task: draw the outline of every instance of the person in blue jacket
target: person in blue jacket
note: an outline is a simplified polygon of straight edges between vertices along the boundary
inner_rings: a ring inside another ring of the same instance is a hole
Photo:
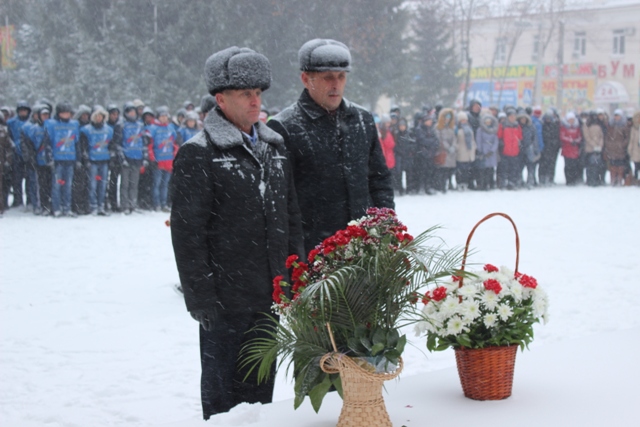
[[[57,104],[55,110],[55,118],[45,121],[45,132],[44,141],[46,152],[47,163],[53,172],[52,183],[52,211],[54,217],[66,216],[77,217],[76,213],[71,211],[73,177],[74,179],[74,168],[81,168],[78,146],[79,138],[79,122],[71,119],[73,111],[70,102],[64,101]]]
[[[46,154],[44,142],[44,132],[45,134],[44,122],[50,118],[50,110],[48,106],[40,104],[33,106],[32,117],[32,123],[24,126],[22,130],[21,150],[28,171],[28,175],[34,184],[33,186],[28,188],[29,192],[29,197],[33,206],[35,215],[47,214],[51,212],[51,171],[47,164]]]
[[[198,125],[199,115],[194,111],[190,111],[186,113],[185,118],[183,122],[178,131],[181,137],[181,144],[189,140],[193,137],[199,132]]]
[[[90,214],[97,215],[108,216],[105,207],[105,197],[109,170],[110,152],[109,148],[114,132],[112,127],[105,124],[106,119],[108,115],[107,111],[102,108],[97,108],[91,115],[90,123],[84,126],[80,130],[80,144],[83,159],[89,172],[89,196]]]
[[[12,207],[18,207],[24,205],[23,194],[23,182],[27,177],[26,173],[26,169],[21,149],[21,135],[22,129],[28,122],[29,117],[31,113],[31,108],[26,101],[18,101],[16,108],[16,115],[7,121],[7,126],[9,131],[9,135],[15,146],[15,154],[13,157],[13,162],[11,182],[11,186],[13,193],[13,200]],[[32,185],[27,179],[27,190]]]
[[[144,128],[144,124],[138,118],[137,110],[133,103],[128,102],[124,104],[123,111],[124,119],[121,125],[121,137],[118,146],[118,156],[121,167],[120,198],[120,208],[127,216],[133,212],[141,212],[138,208],[138,195],[141,167],[148,167],[147,152],[142,135]]]
[[[168,109],[164,108],[159,108],[157,112],[157,123],[146,127],[145,134],[145,138],[147,143],[150,161],[154,164],[153,176],[152,199],[153,207],[155,211],[161,211],[170,212],[168,197],[168,187],[173,168],[173,161],[180,145],[180,137],[173,126],[170,122],[170,115]]]

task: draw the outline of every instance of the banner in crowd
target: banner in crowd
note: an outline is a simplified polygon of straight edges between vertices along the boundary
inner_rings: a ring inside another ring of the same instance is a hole
[[[6,26],[0,27],[0,40],[1,56],[1,60],[0,64],[2,69],[15,69],[16,65],[13,59],[13,54],[15,49],[16,43],[13,37],[14,27],[13,25]]]

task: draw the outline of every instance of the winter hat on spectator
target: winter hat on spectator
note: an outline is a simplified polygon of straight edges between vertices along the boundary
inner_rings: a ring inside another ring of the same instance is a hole
[[[134,107],[138,108],[139,107],[145,107],[145,103],[140,99],[134,99],[132,102],[134,106]]]
[[[571,119],[576,119],[576,117],[575,113],[570,111],[565,116],[565,118],[567,121]]]
[[[620,117],[625,117],[624,113],[622,109],[616,109],[614,112],[614,116],[617,115],[622,116]]]
[[[17,112],[22,109],[26,109],[29,113],[31,112],[31,108],[29,104],[26,100],[21,100],[17,102],[16,108],[16,112]]]
[[[106,110],[100,106],[97,106],[97,108],[94,108],[94,110],[90,117],[92,123],[98,123],[97,118],[98,114],[103,116],[102,123],[108,118],[108,114]]]
[[[57,104],[56,103],[55,112],[57,116],[61,113],[68,112],[73,113],[73,109],[72,104],[68,101],[62,101]]]
[[[108,104],[106,109],[107,111],[107,112],[111,113],[112,111],[116,111],[120,112],[120,111],[119,107],[115,104]]]
[[[170,117],[170,115],[169,108],[165,106],[162,106],[157,108],[156,115],[158,118],[164,115],[168,117]]]
[[[200,108],[203,113],[207,113],[216,107],[217,103],[214,96],[207,94],[201,98]]]
[[[458,122],[463,121],[468,121],[468,117],[466,113],[467,112],[461,111],[457,114],[457,118]]]
[[[351,71],[351,55],[348,47],[343,43],[330,39],[314,39],[305,43],[300,49],[298,53],[298,57],[301,71],[309,72],[334,71]]]
[[[190,111],[186,113],[185,118],[185,122],[188,120],[193,120],[197,122],[199,119],[198,113],[197,113],[194,111]]]
[[[205,63],[205,78],[208,90],[211,96],[228,89],[252,89],[259,88],[265,91],[270,87],[271,81],[271,67],[269,61],[264,55],[260,54],[249,48],[240,48],[233,46],[218,52],[210,56]]]
[[[534,105],[532,112],[533,110],[533,116],[538,117],[540,117],[542,114],[542,110],[541,106],[537,105],[535,107]]]
[[[189,106],[191,106],[193,110],[194,107],[195,109],[195,105],[192,101],[188,100],[183,103],[182,108],[186,109],[185,110],[189,108]]]
[[[506,113],[505,113],[501,111],[498,114],[498,119],[506,118],[507,117]]]

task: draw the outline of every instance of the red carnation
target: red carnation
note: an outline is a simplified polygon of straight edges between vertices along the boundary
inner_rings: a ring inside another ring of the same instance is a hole
[[[422,299],[422,303],[426,305],[430,301],[433,299],[430,292],[428,291],[427,291]]]
[[[463,277],[454,275],[452,277],[453,282],[456,283],[461,281]]]
[[[315,258],[320,252],[320,250],[316,248],[315,248],[311,250],[308,255],[308,259],[309,263],[312,263],[315,259]]]
[[[292,264],[297,260],[298,260],[298,256],[294,254],[295,255],[290,255],[287,259],[285,265],[287,269],[291,268]]]
[[[284,293],[280,284],[281,281],[283,276],[278,276],[274,278],[273,283],[273,288],[274,288],[272,296],[273,301],[277,304],[281,304],[282,302],[282,297]]]
[[[523,287],[527,287],[533,289],[535,289],[538,285],[537,280],[531,276],[519,273],[516,273],[516,277],[517,279]]]
[[[493,291],[496,295],[500,293],[502,289],[501,285],[500,284],[497,280],[493,279],[487,279],[483,284],[485,288],[485,289]]]
[[[436,301],[440,301],[444,299],[446,296],[446,288],[444,287],[438,287],[433,291],[432,295],[432,299]]]
[[[484,270],[487,272],[498,272],[499,270],[497,267],[491,264],[487,264],[484,266]]]

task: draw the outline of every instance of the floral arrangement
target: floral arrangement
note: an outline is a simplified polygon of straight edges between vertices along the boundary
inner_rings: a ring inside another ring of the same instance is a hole
[[[337,351],[358,360],[358,364],[371,371],[393,371],[404,349],[407,337],[398,333],[403,321],[412,321],[406,314],[415,310],[415,296],[420,288],[454,274],[461,259],[461,251],[444,251],[442,241],[433,236],[434,227],[413,239],[391,208],[370,208],[364,217],[348,224],[347,228],[326,239],[309,253],[305,263],[294,254],[287,259],[286,266],[291,269],[291,281],[286,281],[281,275],[273,279],[274,314],[270,325],[258,327],[271,338],[251,340],[242,350],[242,365],[258,371],[258,378],[264,381],[270,374],[274,362],[294,368],[296,409],[308,395],[314,408],[317,412],[325,395],[333,387],[342,395],[340,375],[323,373],[318,363],[323,355],[334,351],[328,327],[330,325]],[[429,247],[426,243],[438,239],[438,244]]]
[[[542,319],[546,323],[548,319],[548,296],[539,286],[536,279],[525,274],[516,273],[505,267],[498,268],[490,264],[486,264],[481,272],[466,273],[464,280],[461,276],[454,276],[442,286],[425,293],[422,299],[424,306],[422,313],[423,320],[416,325],[416,333],[427,333],[427,348],[431,351],[440,351],[449,347],[484,348],[490,346],[519,345],[523,350],[533,339],[533,325]]]

